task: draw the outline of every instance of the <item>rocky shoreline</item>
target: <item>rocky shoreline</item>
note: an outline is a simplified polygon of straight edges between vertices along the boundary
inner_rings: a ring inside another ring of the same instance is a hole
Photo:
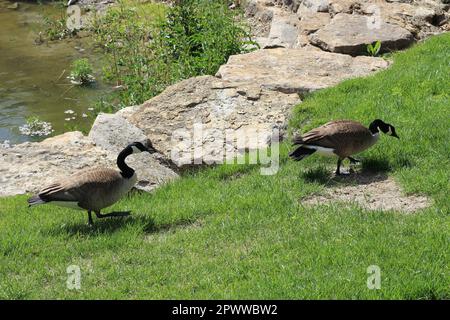
[[[129,161],[135,167],[139,177],[137,188],[150,192],[160,185],[178,177],[171,156],[174,146],[173,133],[179,129],[191,131],[197,123],[201,123],[205,133],[201,140],[201,150],[217,150],[224,147],[224,141],[218,138],[229,132],[239,135],[242,130],[256,130],[263,138],[253,145],[254,149],[267,146],[275,129],[284,134],[292,107],[300,103],[305,93],[332,86],[346,79],[368,75],[388,67],[390,62],[384,59],[366,56],[366,44],[379,40],[383,52],[402,49],[429,36],[449,30],[449,5],[439,1],[423,0],[358,1],[350,0],[252,0],[246,6],[246,15],[252,26],[261,49],[246,54],[231,56],[226,64],[221,67],[215,76],[204,76],[187,79],[169,87],[159,95],[138,106],[129,107],[111,115],[99,114],[88,136],[84,136],[79,132],[70,132],[35,143],[29,142],[13,146],[0,145],[0,197],[38,191],[39,187],[60,175],[67,175],[77,170],[96,165],[114,166],[117,152],[129,142],[150,140],[161,153],[154,155],[140,155]],[[185,149],[195,152],[196,144],[184,144]],[[206,158],[215,154],[201,154],[200,157]]]

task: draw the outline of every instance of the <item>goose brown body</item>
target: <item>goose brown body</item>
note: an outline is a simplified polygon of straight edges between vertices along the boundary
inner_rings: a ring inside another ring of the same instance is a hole
[[[367,150],[379,140],[379,131],[399,139],[395,131],[395,127],[379,119],[375,119],[370,125],[368,129],[360,123],[352,120],[343,120],[331,121],[300,136],[296,136],[293,140],[293,144],[298,147],[288,154],[294,160],[299,161],[315,153],[331,156],[336,155],[338,159],[336,174],[340,174],[340,167],[343,160],[347,157],[353,164],[359,161],[349,156]]]
[[[339,158],[345,158],[349,156],[363,151],[367,149],[377,142],[378,138],[378,134],[373,135],[370,130],[358,122],[350,120],[340,120],[329,122],[317,128],[313,129],[301,136],[294,138],[294,145],[311,145],[333,149],[333,151]]]
[[[132,189],[136,182],[137,178],[135,171],[126,164],[125,159],[130,155],[134,153],[147,152],[152,153],[156,152],[149,141],[146,148],[146,146],[139,142],[133,142],[126,147],[117,155],[117,165],[120,171],[108,168],[99,167],[82,170],[63,178],[44,188],[37,194],[28,199],[28,205],[31,206],[49,203],[65,207],[88,210],[88,221],[89,225],[93,224],[91,212],[94,211],[98,218],[125,216],[130,214],[127,212],[114,212],[106,214],[100,214],[101,209],[111,206]]]
[[[75,203],[81,209],[96,211],[97,212],[104,208],[108,207],[116,202],[129,191],[133,187],[137,180],[136,173],[130,178],[125,178],[116,170],[108,168],[92,168],[86,170],[80,171],[63,180],[53,183],[39,192],[38,196],[43,200],[47,202],[55,202],[63,206],[76,207],[70,204]]]

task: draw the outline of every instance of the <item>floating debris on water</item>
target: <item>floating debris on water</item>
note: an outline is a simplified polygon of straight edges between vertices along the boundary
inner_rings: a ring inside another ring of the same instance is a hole
[[[68,76],[67,79],[69,79],[71,84],[78,85],[80,85],[94,83],[96,80],[94,76],[90,74],[87,75],[87,76],[82,79],[80,79],[77,77],[73,75]]]
[[[36,117],[27,120],[27,123],[20,127],[19,128],[20,133],[24,135],[31,136],[45,136],[49,135],[54,131],[52,127],[51,123],[40,120]]]

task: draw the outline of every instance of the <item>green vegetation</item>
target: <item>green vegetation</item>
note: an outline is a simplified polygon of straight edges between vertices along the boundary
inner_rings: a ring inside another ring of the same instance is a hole
[[[84,84],[88,84],[94,81],[94,77],[92,75],[93,70],[91,64],[90,64],[88,59],[84,58],[83,58],[75,60],[72,64],[72,67],[71,72],[69,77],[74,83],[82,85]]]
[[[19,130],[23,135],[34,136],[46,136],[52,133],[53,131],[51,124],[42,120],[37,116],[31,116],[26,119],[26,123],[20,127],[19,126]]]
[[[47,39],[52,41],[59,40],[76,35],[77,31],[75,30],[69,30],[67,27],[67,14],[65,4],[63,1],[54,3],[54,5],[58,9],[56,13],[48,14],[44,15],[43,20],[43,30],[39,34],[39,39],[42,44],[42,35]]]
[[[377,56],[381,48],[381,42],[379,41],[377,41],[372,44],[368,44],[367,47],[367,52],[372,56]]]
[[[450,299],[449,254],[449,199],[450,161],[448,146],[450,135],[448,128],[449,110],[450,57],[447,50],[450,34],[444,34],[420,44],[405,52],[393,54],[394,66],[367,78],[347,81],[335,87],[312,94],[295,110],[290,127],[305,131],[332,119],[351,118],[367,124],[375,118],[380,118],[395,125],[401,141],[383,135],[378,145],[362,155],[362,168],[380,171],[394,177],[408,193],[425,194],[434,200],[431,207],[413,214],[397,212],[371,211],[338,203],[313,207],[302,206],[301,198],[322,191],[328,181],[338,184],[347,183],[331,177],[336,161],[318,157],[312,157],[298,163],[287,159],[290,144],[281,144],[281,168],[275,176],[261,176],[258,167],[249,165],[224,165],[187,175],[149,194],[134,193],[114,206],[111,210],[133,210],[130,218],[96,222],[93,230],[86,226],[86,213],[49,206],[26,209],[26,195],[0,199],[0,298],[9,298],[293,298]],[[80,265],[82,275],[80,292],[66,289],[66,268],[70,265]],[[381,290],[369,290],[366,285],[369,265],[378,265],[381,269]]]
[[[177,5],[169,9],[165,19],[158,29],[159,33],[156,38],[160,52],[164,57],[164,62],[174,64],[173,68],[176,72],[176,77],[187,78],[198,75],[215,74],[220,66],[225,63],[230,55],[236,54],[248,51],[246,47],[256,44],[250,40],[250,34],[239,18],[239,10],[228,10],[228,1],[218,0],[214,1],[206,0],[180,0]]]
[[[31,130],[39,130],[41,129],[41,125],[43,121],[37,116],[31,116],[26,119],[26,124],[30,129]]]
[[[120,2],[117,7],[110,8],[106,14],[95,18],[91,30],[95,36],[97,45],[105,51],[107,62],[104,70],[106,79],[118,86],[114,99],[108,99],[102,103],[108,106],[108,111],[112,104],[116,110],[126,106],[139,104],[161,92],[169,85],[186,78],[199,75],[214,74],[230,55],[244,52],[249,42],[249,34],[239,17],[239,10],[228,10],[225,0],[184,0],[176,2],[172,7],[152,3],[138,4],[131,2]]]

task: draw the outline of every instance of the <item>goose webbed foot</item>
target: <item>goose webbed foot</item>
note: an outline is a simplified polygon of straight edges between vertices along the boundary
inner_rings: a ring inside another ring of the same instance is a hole
[[[124,217],[129,216],[131,212],[129,211],[125,211],[127,212],[113,212],[106,214],[101,214],[100,212],[96,212],[97,219],[98,218],[117,217]]]
[[[92,214],[90,210],[88,212],[88,226],[91,227],[93,226],[93,223]]]
[[[340,168],[342,161],[342,160],[343,159],[339,158],[337,164],[337,168],[335,172],[336,176],[342,175],[341,174]]]

